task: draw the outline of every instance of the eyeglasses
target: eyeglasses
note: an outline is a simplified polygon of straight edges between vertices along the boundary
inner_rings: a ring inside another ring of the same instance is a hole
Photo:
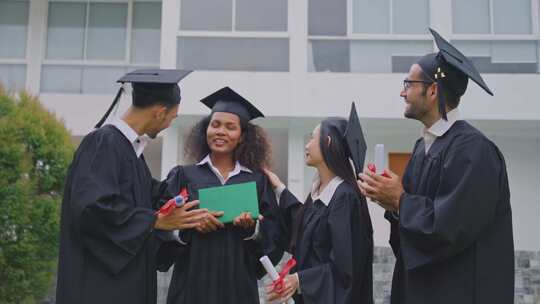
[[[404,80],[403,81],[403,88],[405,91],[411,87],[413,83],[420,83],[427,84],[431,84],[434,82],[430,81],[418,80],[412,80],[406,79]]]

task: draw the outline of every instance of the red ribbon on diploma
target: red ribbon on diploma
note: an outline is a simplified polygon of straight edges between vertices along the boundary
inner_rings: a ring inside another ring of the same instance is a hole
[[[370,163],[367,167],[372,173],[376,174],[376,166],[374,164]],[[390,177],[387,173],[386,171],[381,174],[381,175],[385,177],[390,178]]]
[[[159,215],[160,214],[164,216],[170,214],[173,210],[179,206],[177,202],[177,197],[171,199],[165,204],[157,211],[156,210],[155,215]],[[187,190],[186,188],[183,188],[178,195],[182,197],[182,204],[186,201],[188,197]]]
[[[272,286],[273,291],[279,294],[281,294],[283,290],[284,286],[284,280],[285,276],[289,274],[290,270],[296,265],[296,260],[292,257],[290,258],[284,266],[279,274],[279,278],[273,281]]]

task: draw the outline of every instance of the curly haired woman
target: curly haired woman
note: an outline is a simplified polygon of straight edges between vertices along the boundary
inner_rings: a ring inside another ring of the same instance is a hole
[[[256,181],[260,213],[264,216],[255,221],[249,213],[244,213],[235,218],[233,223],[224,225],[216,219],[220,214],[214,213],[209,215],[205,223],[195,229],[180,231],[179,238],[184,245],[174,253],[174,271],[168,294],[167,304],[192,303],[259,303],[257,280],[265,273],[257,259],[264,254],[269,255],[274,262],[278,261],[282,254],[274,245],[280,230],[277,202],[272,187],[262,169],[268,166],[271,152],[267,136],[261,127],[252,124],[250,120],[264,116],[251,103],[230,88],[226,87],[201,100],[207,106],[212,109],[212,113],[200,121],[193,127],[186,144],[186,156],[196,164],[175,167],[168,175],[168,192],[173,195],[183,188],[187,189],[190,199],[198,199],[198,189]]]

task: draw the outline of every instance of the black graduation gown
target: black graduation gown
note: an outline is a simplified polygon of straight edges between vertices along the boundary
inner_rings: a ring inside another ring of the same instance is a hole
[[[304,303],[337,304],[349,303],[368,304],[373,303],[372,284],[373,242],[373,231],[365,197],[360,197],[352,186],[344,181],[336,189],[327,207],[320,199],[313,202],[310,195],[305,204],[301,204],[292,193],[285,189],[280,196],[280,209],[283,215],[287,229],[284,235],[293,238],[292,245],[292,253],[297,261],[297,265],[291,272],[298,272],[301,293],[294,296],[295,303],[300,304]]]
[[[391,223],[390,243],[397,259],[393,277],[391,303],[424,304],[440,303],[481,304],[513,303],[514,293],[514,255],[511,212],[507,174],[504,159],[497,147],[476,129],[464,121],[457,121],[446,134],[436,139],[426,156],[423,138],[417,141],[413,154],[404,174],[403,183],[405,191],[400,200],[399,218],[388,212],[384,215]]]
[[[256,170],[252,173],[241,171],[238,175],[232,176],[226,181],[226,185],[255,181],[257,185],[260,212],[264,216],[264,220],[260,223],[260,240],[244,240],[253,234],[255,230],[248,230],[228,224],[223,228],[207,234],[202,234],[192,230],[180,231],[180,238],[188,244],[180,249],[175,247],[172,251],[161,248],[159,258],[160,270],[165,271],[169,268],[171,263],[175,263],[173,273],[168,292],[167,303],[173,304],[186,303],[225,304],[252,303],[259,303],[257,279],[263,276],[265,272],[258,259],[266,253],[275,264],[279,261],[284,252],[276,248],[270,240],[278,237],[280,226],[276,199],[268,180],[262,172]],[[168,191],[171,196],[177,194],[184,187],[188,190],[189,200],[197,199],[199,189],[222,185],[220,181],[207,164],[201,165],[178,166],[169,173],[168,180]]]
[[[57,304],[109,303],[113,304],[124,303],[155,303],[157,296],[157,280],[154,254],[155,255],[159,238],[157,230],[153,230],[155,219],[152,202],[158,199],[164,187],[152,178],[143,156],[137,157],[131,144],[121,132],[110,124],[89,134],[85,137],[77,150],[67,175],[62,206],[57,290],[56,299]]]

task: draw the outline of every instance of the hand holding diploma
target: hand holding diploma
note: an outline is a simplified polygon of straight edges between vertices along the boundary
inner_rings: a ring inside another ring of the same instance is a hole
[[[385,170],[386,176],[376,174],[366,167],[363,172],[358,176],[362,179],[358,181],[358,185],[363,195],[378,203],[382,207],[386,210],[395,212],[399,211],[400,196],[405,192],[401,183],[400,177],[390,170]]]
[[[185,229],[196,228],[200,226],[209,213],[207,209],[199,209],[189,210],[195,207],[199,204],[198,200],[186,203],[178,207],[173,208],[167,215],[159,213],[157,213],[157,219],[154,226],[156,229],[167,230],[181,230]]]
[[[399,176],[387,169],[385,169],[385,159],[384,144],[376,144],[374,152],[375,158],[374,160],[375,164],[368,164],[367,168],[364,169],[363,173],[359,173],[360,180],[357,181],[358,186],[363,195],[369,198],[374,202],[378,204],[386,210],[395,212],[399,210],[399,203],[401,195],[404,191]]]
[[[389,175],[384,168],[385,168],[385,160],[384,145],[382,144],[378,144],[375,146],[374,155],[375,155],[374,160],[374,164],[372,163],[368,164],[368,168],[372,173],[381,175],[387,177],[389,177]]]
[[[297,289],[299,285],[298,277],[296,274],[288,275],[290,269],[296,265],[296,261],[292,258],[290,259],[279,274],[278,273],[270,260],[267,256],[263,256],[260,261],[270,277],[274,282],[267,288],[268,301],[273,301],[277,299],[283,299],[282,303],[293,304],[294,302],[291,298]]]
[[[283,282],[283,288],[280,293],[271,290],[267,291],[267,300],[271,302],[277,300],[281,303],[291,304],[295,302],[292,298],[299,286],[298,276],[295,272],[295,274],[291,274],[284,277]]]
[[[175,208],[180,207],[187,201],[188,197],[187,191],[184,187],[179,194],[180,195],[178,195],[171,199],[165,204],[157,211],[155,213],[156,215],[160,214],[163,215],[167,215],[171,213]]]

